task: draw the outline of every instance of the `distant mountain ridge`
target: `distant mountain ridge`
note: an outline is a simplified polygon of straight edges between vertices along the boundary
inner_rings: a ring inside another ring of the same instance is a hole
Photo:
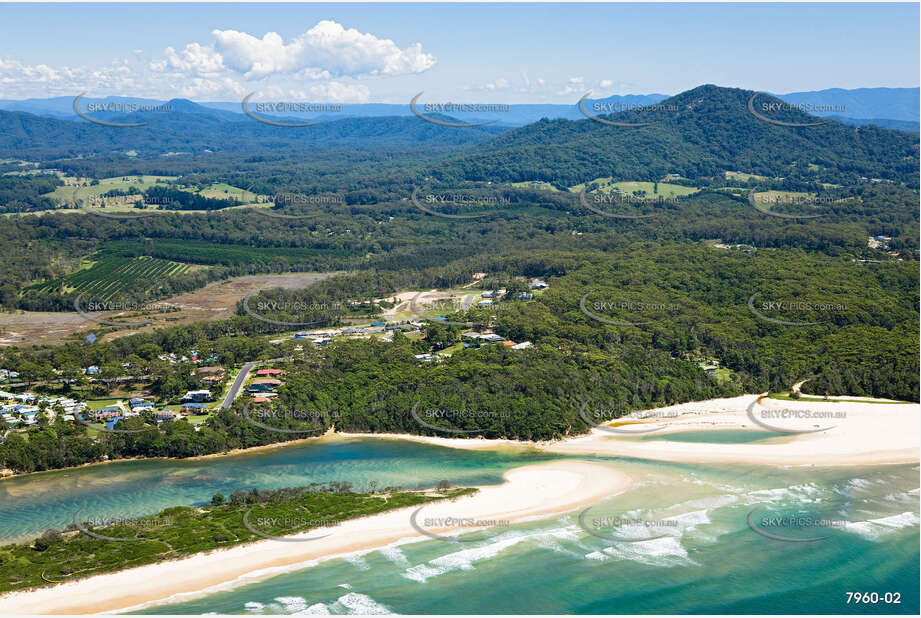
[[[42,158],[111,155],[148,157],[179,153],[254,152],[265,154],[338,149],[378,150],[393,146],[411,150],[424,145],[441,151],[424,168],[430,175],[453,181],[544,181],[570,186],[598,177],[652,181],[673,173],[687,178],[714,177],[728,170],[815,182],[855,184],[862,178],[880,178],[917,186],[918,135],[871,126],[856,128],[830,119],[811,127],[819,119],[759,92],[706,85],[663,100],[659,104],[607,115],[594,110],[597,119],[544,119],[517,129],[493,125],[461,128],[439,125],[411,116],[343,118],[309,127],[274,127],[243,116],[180,99],[169,101],[161,111],[130,113],[93,113],[93,119],[123,123],[150,122],[147,126],[116,128],[86,121],[49,118],[21,112],[0,111],[0,155]],[[764,103],[785,108],[769,114],[779,123],[767,122],[749,109],[755,95],[760,109]],[[610,126],[599,121],[624,123],[628,126]],[[783,123],[805,125],[791,128]]]
[[[453,147],[470,145],[487,140],[501,133],[503,129],[490,126],[476,127],[460,130],[422,121],[413,117],[352,118],[335,119],[308,127],[279,127],[261,123],[245,116],[208,108],[187,100],[175,100],[165,103],[162,111],[129,113],[91,113],[93,120],[126,124],[149,123],[143,126],[116,127],[97,124],[80,118],[68,119],[41,116],[17,111],[0,111],[0,151],[4,156],[46,158],[100,155],[131,152],[143,157],[161,156],[165,153],[242,152],[282,150],[286,152],[335,148],[367,149],[392,146],[409,147],[424,145],[439,147]]]
[[[886,179],[918,186],[918,135],[871,126],[856,128],[831,120],[822,121],[769,96],[746,90],[705,85],[661,101],[654,109],[637,110],[605,115],[595,111],[598,120],[546,120],[512,130],[432,167],[429,173],[446,181],[491,181],[504,182],[545,181],[568,187],[603,176],[627,180],[657,181],[670,173],[687,178],[714,177],[725,171],[740,170],[755,174],[815,182],[859,183],[861,177]],[[748,109],[754,95],[759,109],[762,103],[779,107],[766,122]],[[604,122],[622,124],[614,127]]]
[[[856,125],[872,122],[881,126],[903,130],[918,130],[921,88],[868,88],[848,89],[833,88],[822,90],[772,95],[789,103],[829,106],[839,111],[815,112],[818,116],[835,118]],[[571,104],[510,104],[508,112],[480,112],[463,114],[465,122],[492,121],[499,126],[521,126],[546,118],[552,119],[559,118],[575,120],[583,117],[575,102]],[[0,110],[26,112],[45,117],[74,118],[73,97],[54,97],[49,99],[0,100]],[[387,103],[343,104],[340,112],[331,115],[338,118],[361,117],[412,116],[408,99],[405,104]],[[643,95],[629,94],[587,100],[587,105],[598,103],[629,105],[651,105],[667,99],[670,95],[656,93]],[[199,107],[195,112],[202,113],[212,110],[223,112],[219,117],[231,121],[244,119],[241,102],[196,102]],[[85,97],[84,102],[150,105],[165,105],[169,101],[127,97],[111,97],[99,98]],[[313,119],[323,114],[298,114],[299,119]],[[264,113],[265,117],[274,118],[285,114]],[[424,96],[422,101],[433,100]],[[851,122],[853,118],[864,122]]]

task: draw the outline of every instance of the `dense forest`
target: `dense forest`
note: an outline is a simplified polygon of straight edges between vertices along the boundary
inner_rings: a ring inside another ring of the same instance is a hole
[[[432,167],[432,175],[444,180],[543,181],[570,186],[591,178],[606,177],[653,181],[673,172],[687,178],[710,177],[724,170],[741,170],[760,175],[811,179],[840,184],[856,184],[862,176],[893,180],[918,189],[917,171],[919,162],[918,135],[871,126],[855,127],[832,121],[813,127],[787,127],[764,122],[749,113],[747,103],[754,92],[704,85],[660,102],[665,109],[637,110],[602,116],[604,120],[649,125],[633,127],[610,126],[591,120],[544,120],[509,132]],[[817,119],[793,108],[775,114],[772,120],[805,124]],[[765,101],[781,102],[761,94]]]
[[[194,349],[219,357],[224,366],[283,356],[288,364],[276,411],[307,410],[315,421],[308,430],[438,432],[417,421],[412,409],[454,411],[438,423],[479,436],[546,440],[585,432],[591,425],[579,414],[582,405],[601,405],[618,415],[637,409],[742,393],[784,390],[805,377],[804,393],[919,400],[918,136],[872,127],[779,127],[747,113],[748,91],[704,86],[669,99],[672,111],[634,111],[608,117],[654,123],[632,128],[606,126],[592,120],[542,122],[508,132],[449,129],[414,119],[348,119],[330,123],[293,146],[293,131],[234,121],[234,136],[219,128],[230,121],[186,107],[137,142],[152,151],[131,158],[118,154],[120,133],[84,124],[0,112],[0,123],[20,123],[4,138],[9,148],[26,139],[55,146],[35,157],[58,157],[53,169],[96,179],[121,174],[171,174],[187,187],[221,182],[262,195],[336,196],[324,203],[290,199],[280,218],[260,207],[228,208],[237,201],[201,197],[159,184],[146,192],[168,208],[138,219],[114,219],[60,209],[42,196],[61,184],[57,175],[0,175],[0,207],[9,211],[0,234],[5,259],[0,278],[0,310],[73,311],[75,299],[87,289],[125,303],[161,299],[238,275],[313,271],[339,273],[301,290],[266,290],[248,302],[308,310],[271,312],[273,321],[340,325],[380,314],[379,300],[400,292],[469,285],[476,273],[487,273],[479,287],[518,289],[522,278],[541,277],[551,286],[533,298],[452,316],[534,347],[515,351],[499,347],[466,348],[435,364],[414,357],[459,341],[458,328],[429,323],[420,339],[395,335],[392,342],[337,340],[325,348],[296,349],[288,327],[253,317],[241,301],[229,319],[153,329],[90,344],[77,335],[52,346],[0,347],[0,367],[17,371],[29,386],[62,379],[83,382],[82,368],[97,364],[107,380],[144,377],[142,387],[163,403],[196,386],[192,363],[169,364],[158,357]],[[210,417],[197,431],[185,422],[167,423],[140,433],[87,437],[83,427],[44,422],[24,436],[13,432],[0,447],[0,465],[31,471],[130,456],[190,456],[292,439],[246,421],[242,401]],[[664,176],[689,193],[671,200],[622,201],[605,211],[587,207],[584,195],[604,196],[605,181],[651,181],[656,191]],[[764,210],[754,198],[767,192],[811,196],[810,218],[783,218],[799,212],[793,200]],[[154,155],[156,148],[182,149],[171,141],[187,129],[189,143],[208,149],[177,158]],[[416,194],[476,197],[420,209]],[[716,358],[727,372],[717,380],[692,360]],[[94,327],[96,335],[121,334],[119,326]],[[793,110],[783,120],[804,120]]]

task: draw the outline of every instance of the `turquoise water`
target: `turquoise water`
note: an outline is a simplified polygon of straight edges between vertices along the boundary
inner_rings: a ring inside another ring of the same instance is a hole
[[[74,520],[75,513],[80,510],[80,520],[114,520],[152,515],[169,506],[207,504],[216,491],[228,495],[238,489],[260,488],[265,489],[300,486],[313,482],[350,481],[359,489],[374,481],[378,487],[399,486],[410,488],[434,487],[445,478],[457,485],[499,484],[504,472],[511,468],[547,460],[552,457],[520,449],[501,451],[464,451],[405,441],[382,439],[339,439],[306,443],[254,453],[196,460],[155,460],[119,462],[0,480],[0,543],[36,537],[49,528],[61,529]]]
[[[581,521],[576,513],[475,533],[476,542],[414,541],[328,560],[245,586],[131,612],[143,614],[357,614],[378,613],[427,614],[826,613],[917,613],[919,601],[919,467],[887,466],[868,468],[787,468],[682,465],[629,459],[583,458],[608,463],[637,481],[628,492],[590,508]],[[0,482],[0,532],[7,538],[33,535],[50,526],[66,525],[77,507],[88,517],[126,517],[148,515],[168,505],[205,503],[214,492],[253,487],[279,487],[334,480],[412,487],[432,486],[445,478],[455,485],[497,483],[506,469],[552,458],[523,449],[461,451],[396,440],[354,439],[317,442],[257,453],[194,461],[139,461],[105,465]],[[820,541],[797,542],[817,535],[815,528],[770,527],[771,517],[805,513],[847,524],[821,529]],[[901,605],[847,606],[846,592],[901,593]],[[793,540],[771,539],[748,526],[754,513],[754,528]]]
[[[794,613],[918,613],[918,468],[906,466],[856,470],[699,468],[633,461],[611,461],[640,482],[634,489],[593,509],[588,521],[606,513],[676,523],[662,538],[641,542],[614,542],[593,536],[580,527],[575,514],[494,531],[486,538],[469,544],[432,540],[413,542],[331,560],[239,588],[180,603],[156,605],[136,613],[165,614],[290,614],[335,613],[461,614]],[[807,543],[778,541],[756,534],[747,524],[747,515],[756,508],[775,513],[810,512],[846,518],[845,529],[832,529],[825,540]],[[846,592],[900,592],[901,604],[848,607]],[[651,534],[629,523],[614,530],[618,539]]]

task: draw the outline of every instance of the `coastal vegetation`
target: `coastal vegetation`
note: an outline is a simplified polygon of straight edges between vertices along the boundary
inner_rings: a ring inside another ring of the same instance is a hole
[[[0,594],[11,591],[47,586],[109,572],[170,560],[177,560],[194,554],[258,541],[272,537],[286,537],[395,509],[419,505],[438,500],[454,499],[477,492],[472,488],[450,488],[443,482],[436,491],[403,491],[397,488],[369,488],[356,492],[348,481],[274,490],[238,490],[227,496],[216,494],[207,505],[197,507],[179,506],[166,509],[155,515],[133,519],[96,517],[88,522],[79,518],[79,512],[74,514],[74,522],[64,530],[49,530],[30,542],[0,546]]]

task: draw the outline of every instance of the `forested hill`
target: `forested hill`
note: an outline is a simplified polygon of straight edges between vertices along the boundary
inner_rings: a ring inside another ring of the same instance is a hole
[[[608,114],[587,104],[586,111],[600,119],[624,123],[653,123],[643,126],[613,126],[587,118],[580,120],[544,120],[507,133],[436,165],[431,172],[444,180],[519,181],[541,180],[568,187],[596,178],[612,176],[616,179],[654,181],[672,172],[688,178],[712,177],[726,170],[739,170],[760,175],[856,185],[861,177],[887,179],[916,187],[919,161],[918,136],[873,126],[855,127],[809,115],[797,109],[764,109],[771,104],[784,105],[781,100],[759,93],[752,104],[757,113],[772,120],[800,124],[823,122],[819,126],[791,127],[766,122],[750,112],[749,101],[754,91],[705,85],[662,101],[651,108]]]
[[[37,116],[29,113],[0,111],[0,156],[35,159],[81,156],[93,156],[130,152],[140,157],[156,157],[169,153],[198,154],[204,152],[236,151],[254,154],[312,150],[319,148],[356,148],[364,150],[385,148],[389,146],[438,146],[453,147],[476,144],[499,134],[505,129],[487,126],[462,129],[442,126],[414,117],[339,118],[308,127],[281,127],[268,125],[247,117],[207,108],[182,99],[168,102],[171,112],[91,115],[95,119],[123,123],[151,122],[146,126],[130,127],[105,126],[82,120],[63,120]],[[271,117],[274,121],[297,122],[305,119]]]

